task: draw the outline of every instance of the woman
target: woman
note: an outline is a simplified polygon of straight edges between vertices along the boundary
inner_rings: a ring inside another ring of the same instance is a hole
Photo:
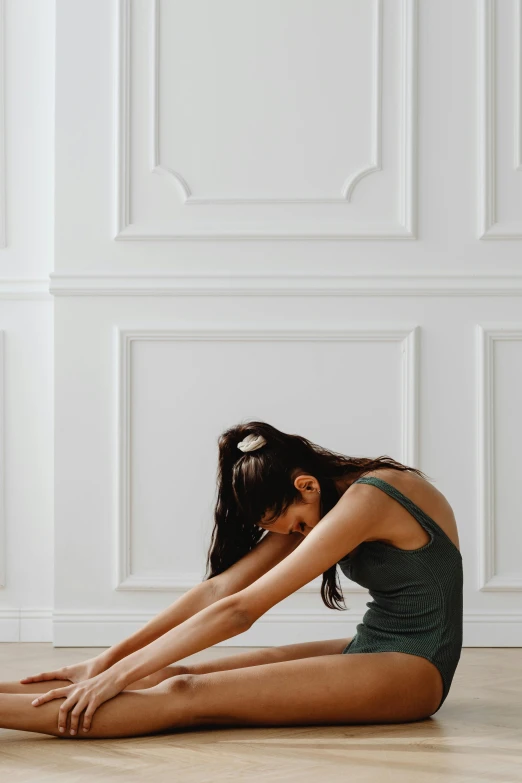
[[[426,718],[438,711],[448,694],[462,647],[462,562],[455,519],[450,504],[420,471],[385,456],[374,459],[346,457],[321,447],[300,436],[283,433],[266,423],[254,421],[228,429],[219,439],[218,493],[213,534],[207,562],[207,577],[138,634],[86,662],[0,686],[0,726],[78,738],[136,736],[201,725],[292,725],[408,722]],[[369,589],[372,599],[354,637],[266,648],[208,662],[171,666],[167,665],[242,633],[273,606],[322,574],[321,598],[329,608],[341,609],[342,595],[337,579],[337,564],[347,576]],[[43,693],[33,705],[34,692]]]

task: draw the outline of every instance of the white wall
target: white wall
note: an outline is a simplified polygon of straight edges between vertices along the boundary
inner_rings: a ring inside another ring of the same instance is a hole
[[[53,269],[54,158],[54,3],[49,0],[4,0],[0,4],[2,26],[0,88],[0,336],[3,346],[0,356],[0,448],[0,641],[50,641],[52,636],[53,578],[53,298],[49,292],[49,272]]]
[[[34,121],[29,146],[37,146],[55,180],[54,250],[42,252],[53,226],[51,193],[42,194],[38,259],[52,256],[53,271],[5,272],[5,276],[38,278],[23,289],[43,291],[46,278],[54,301],[54,585],[53,624],[43,622],[42,632],[57,645],[109,645],[129,634],[202,577],[212,522],[218,435],[227,425],[257,417],[347,454],[375,456],[384,453],[425,470],[449,499],[458,518],[465,572],[465,645],[522,645],[522,589],[520,516],[522,343],[521,198],[522,183],[521,0],[418,0],[56,0],[56,42],[52,30],[52,6],[27,2],[32,30],[44,18],[36,51],[13,53],[13,59],[34,63],[30,91],[44,79],[50,91],[56,67],[55,166],[49,166],[50,139]],[[352,634],[365,609],[368,593],[342,578],[349,613],[328,611],[319,597],[320,578],[276,606],[248,632],[224,644],[274,644]],[[19,405],[50,432],[29,475],[50,494],[43,472],[53,448],[51,415],[42,392],[51,364],[42,360],[42,330],[52,328],[50,304],[2,300],[2,326],[7,342],[29,318],[38,341],[27,334],[27,348],[40,358],[40,375],[31,363],[35,399]],[[2,618],[37,604],[6,581]],[[6,501],[15,490],[16,434],[5,443]],[[22,586],[26,559],[8,549],[7,564]],[[25,501],[27,508],[53,515],[49,497]],[[6,508],[6,532],[19,531],[18,516]],[[15,394],[7,398],[6,425],[16,418]],[[18,230],[4,250],[5,257],[23,242]],[[6,101],[7,126],[22,119]],[[37,435],[24,416],[28,451]],[[5,361],[6,384],[22,384]],[[53,567],[45,556],[37,563],[49,580]]]

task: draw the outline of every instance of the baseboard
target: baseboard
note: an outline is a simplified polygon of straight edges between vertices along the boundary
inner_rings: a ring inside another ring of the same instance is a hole
[[[0,643],[11,642],[52,642],[54,647],[109,647],[135,632],[153,617],[154,613],[86,611],[62,612],[49,609],[6,609],[0,609]],[[302,611],[274,611],[263,616],[247,631],[220,643],[215,646],[270,646],[333,638],[349,637],[354,635],[357,623],[361,622],[364,613],[324,611],[318,612]],[[522,613],[473,613],[464,613],[463,647],[522,647]]]
[[[52,642],[53,608],[27,608],[23,609],[17,608],[13,609],[0,607],[0,643],[7,642]]]

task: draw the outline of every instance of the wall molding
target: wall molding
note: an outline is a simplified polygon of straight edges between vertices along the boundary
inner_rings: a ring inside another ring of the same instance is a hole
[[[49,281],[37,281],[43,290],[47,286],[51,296],[264,296],[268,297],[283,296],[469,296],[522,296],[522,275],[508,274],[482,275],[473,273],[463,274],[416,275],[412,274],[336,275],[281,275],[259,274],[255,275],[221,274],[177,274],[159,273],[118,275],[104,272],[94,273],[54,273],[49,274]],[[0,299],[2,296],[2,284],[0,280]]]
[[[13,642],[53,642],[53,608],[18,608],[0,607],[0,643]]]
[[[182,200],[187,206],[198,205],[237,204],[324,204],[349,202],[356,186],[363,178],[382,169],[381,158],[382,124],[382,0],[373,0],[372,29],[372,127],[370,162],[346,178],[340,190],[340,195],[335,198],[302,198],[289,196],[284,198],[246,198],[239,196],[223,198],[207,198],[195,195],[184,177],[178,172],[161,163],[159,121],[160,11],[160,0],[153,0],[153,45],[152,49],[153,73],[152,94],[153,98],[152,135],[152,173],[162,174],[173,177],[177,184]]]
[[[514,168],[516,172],[522,170],[522,93],[521,95],[522,86],[522,0],[515,0],[514,25],[515,42],[514,47],[515,75],[514,82],[515,86],[514,105],[514,132],[515,136],[514,143]]]
[[[6,486],[5,477],[5,369],[4,331],[0,330],[0,588],[6,588],[7,560],[7,528],[5,508],[5,490]]]
[[[21,608],[0,608],[0,643],[41,642],[52,642],[53,647],[109,647],[137,631],[153,618],[163,607],[158,607],[157,611],[99,611],[94,608],[53,611],[53,607],[19,609]],[[269,646],[321,638],[321,639],[349,637],[355,633],[356,625],[361,622],[364,614],[362,610],[335,611],[325,608],[321,611],[271,610],[264,615],[245,633],[219,643],[216,647],[255,646]],[[522,647],[522,613],[508,612],[465,612],[463,620],[464,630],[464,647],[490,647],[492,637],[498,646]]]
[[[131,47],[131,0],[118,0],[117,43],[116,47],[117,69],[117,100],[115,105],[116,149],[116,190],[114,239],[118,241],[182,240],[261,239],[416,239],[417,163],[417,126],[416,107],[417,85],[417,0],[400,0],[402,41],[401,58],[401,87],[402,101],[400,143],[399,223],[369,223],[347,230],[270,231],[250,223],[250,228],[236,226],[227,229],[221,228],[223,218],[204,228],[200,225],[190,229],[157,231],[131,223],[130,160],[131,132],[130,109]],[[188,183],[181,173],[160,163],[158,122],[159,106],[158,88],[159,78],[159,0],[152,0],[152,51],[153,69],[152,97],[153,103],[152,132],[152,172],[174,177],[185,206],[223,204],[285,204],[334,203],[348,205],[356,185],[365,177],[381,169],[382,83],[382,0],[376,0],[372,35],[374,48],[373,89],[372,105],[373,125],[371,162],[345,180],[340,197],[332,199],[247,199],[239,197],[227,199],[206,199],[193,194]]]
[[[289,275],[187,274],[150,273],[146,274],[113,274],[105,272],[67,273],[51,272],[48,278],[34,279],[0,279],[0,299],[31,300],[52,300],[54,296],[258,296],[266,297],[287,296],[522,296],[522,275],[510,274],[481,275],[473,273],[421,275],[410,274],[330,275]]]
[[[17,300],[30,299],[37,299],[52,300],[52,295],[49,289],[49,278],[35,279],[27,279],[5,278],[0,280],[0,300],[5,299],[13,299]]]
[[[516,324],[476,324],[477,410],[477,471],[479,535],[479,591],[522,591],[522,570],[519,575],[507,577],[495,574],[495,534],[497,522],[494,509],[495,491],[494,406],[494,343],[500,340],[510,340],[522,341],[522,323]]]
[[[53,646],[109,647],[137,631],[155,616],[155,612],[127,612],[97,611],[93,609],[70,611],[54,611],[50,610],[39,610],[46,613],[45,626],[40,629],[40,638],[16,638],[16,625],[11,626],[11,638],[6,638],[9,620],[4,622],[3,612],[0,610],[0,641],[53,641]],[[321,611],[271,610],[264,615],[246,632],[219,643],[214,647],[257,646],[261,647],[294,643],[314,639],[340,638],[353,636],[364,615],[362,610],[335,611],[325,608]],[[466,612],[463,617],[464,647],[490,647],[492,637],[498,646],[522,647],[522,613],[506,612]],[[28,618],[25,622],[28,636]],[[18,610],[11,610],[14,616]]]
[[[162,607],[155,611],[101,611],[94,609],[76,609],[65,611],[54,611],[52,607],[28,609],[0,607],[0,643],[13,642],[52,642],[52,647],[110,647],[140,629],[161,611]],[[361,609],[342,611],[329,610],[325,606],[322,611],[269,610],[245,633],[219,643],[216,647],[257,646],[261,647],[319,639],[340,638],[353,636],[357,623],[361,623],[364,613]],[[496,645],[504,647],[522,647],[522,614],[514,612],[464,612],[464,647],[491,647],[491,638],[495,639]]]
[[[520,221],[500,223],[497,219],[497,199],[496,126],[496,81],[497,71],[496,18],[497,0],[481,0],[478,17],[478,32],[479,36],[478,51],[479,97],[478,105],[479,117],[478,121],[479,133],[479,239],[522,239],[522,225]],[[514,100],[515,114],[514,137],[514,171],[522,171],[522,74],[522,0],[516,0],[515,11],[515,83]]]
[[[187,590],[203,580],[203,575],[192,572],[156,577],[131,573],[132,546],[130,509],[131,475],[131,404],[132,344],[136,341],[165,341],[186,340],[220,342],[229,341],[275,341],[398,342],[401,346],[401,453],[399,459],[406,464],[416,466],[418,457],[419,326],[366,327],[346,326],[331,328],[302,326],[291,328],[284,327],[267,329],[262,325],[248,329],[238,325],[224,327],[218,323],[203,327],[185,323],[172,328],[146,329],[114,327],[114,341],[116,380],[116,393],[115,397],[117,430],[115,434],[117,490],[116,494],[116,555],[114,589],[120,591],[146,591]],[[343,593],[368,593],[366,589],[348,580],[341,574]],[[322,582],[322,575],[300,589],[296,593],[318,593]]]
[[[4,0],[0,0],[0,248],[7,248],[6,209],[7,194],[6,175],[6,150],[5,146],[6,132],[5,103],[5,85],[6,63],[5,28],[5,4]]]

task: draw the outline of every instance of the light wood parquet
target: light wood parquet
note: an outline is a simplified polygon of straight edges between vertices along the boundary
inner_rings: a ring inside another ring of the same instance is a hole
[[[435,783],[522,783],[522,648],[464,648],[448,699],[438,713],[425,721],[394,725],[291,727],[200,728],[147,737],[95,740],[64,741],[49,735],[0,729],[0,781],[11,783],[159,783],[179,781],[186,783],[258,783],[317,783]],[[101,648],[53,648],[50,643],[0,643],[0,681],[9,681],[94,656]],[[249,648],[216,647],[191,656],[187,661],[203,660],[237,653]]]

